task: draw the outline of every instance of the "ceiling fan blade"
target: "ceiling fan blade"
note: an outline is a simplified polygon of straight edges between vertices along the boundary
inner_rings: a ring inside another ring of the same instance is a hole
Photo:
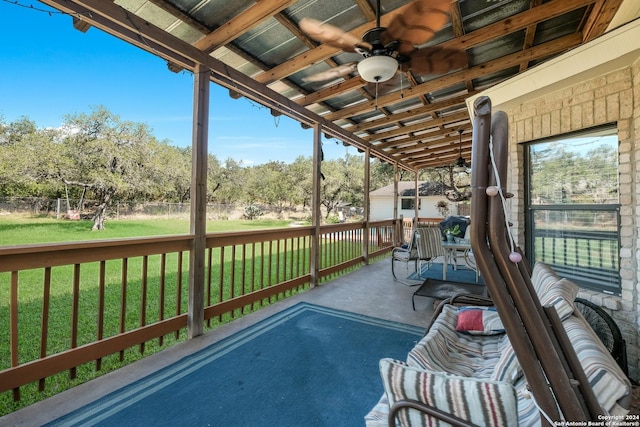
[[[454,49],[448,49],[435,46],[436,47],[428,47],[417,50],[410,55],[410,61],[403,65],[403,70],[410,70],[417,74],[445,74],[452,70],[462,68],[467,65],[468,59],[465,51]]]
[[[317,41],[340,49],[347,52],[359,52],[358,49],[370,51],[372,46],[357,37],[335,26],[310,18],[303,18],[299,24],[300,29],[313,39]]]
[[[402,55],[410,54],[414,50],[416,46],[423,44],[434,36],[435,33],[440,30],[446,25],[450,18],[451,0],[416,0],[408,6],[401,14],[394,16],[383,35],[383,44],[387,44],[394,41],[399,41],[398,52]]]
[[[303,78],[303,81],[308,82],[318,82],[325,81],[345,76],[354,72],[357,70],[357,62],[350,62],[352,63],[347,63],[323,72],[317,73]]]

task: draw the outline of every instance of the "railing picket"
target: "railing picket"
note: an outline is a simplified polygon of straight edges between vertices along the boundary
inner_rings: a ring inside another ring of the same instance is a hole
[[[164,320],[165,316],[164,316],[166,301],[166,260],[167,254],[163,252],[160,257],[160,266],[159,289],[159,315],[158,317],[160,322]],[[158,345],[162,347],[164,340],[164,335],[158,336]]]
[[[273,284],[272,277],[273,254],[273,240],[269,240],[268,261],[268,275],[267,286],[271,286]],[[271,302],[271,295],[269,298],[269,302]]]
[[[265,281],[264,282],[265,274],[265,260],[264,243],[266,242],[260,242],[260,290],[264,289],[264,285]],[[259,306],[263,306],[263,300],[260,300],[260,302]]]
[[[280,278],[281,264],[280,256],[281,250],[280,252],[281,241],[279,238],[276,242],[276,273],[275,282],[278,283],[280,282]]]
[[[97,321],[97,341],[102,340],[104,335],[104,324],[105,302],[105,287],[106,265],[106,261],[100,261],[99,272],[98,306]],[[102,358],[98,358],[96,361],[96,369],[97,371],[101,370],[102,364]]]
[[[139,326],[143,328],[146,324],[146,316],[147,294],[147,289],[148,285],[147,281],[148,273],[148,257],[146,254],[142,259],[142,270],[141,287],[140,310],[140,319]],[[145,342],[141,342],[139,345],[139,350],[141,354],[144,354],[145,346]]]
[[[11,271],[11,278],[10,301],[10,336],[11,358],[11,367],[17,367],[19,363],[18,330],[18,271]],[[20,400],[20,388],[13,388],[13,397],[15,401]]]
[[[212,282],[213,248],[207,248],[207,274],[206,285],[206,306],[210,306],[212,302],[211,300],[212,296]],[[209,317],[206,322],[209,329],[211,326],[211,320]]]
[[[181,250],[177,255],[177,266],[176,289],[176,310],[175,314],[177,318],[181,313],[182,297],[182,285],[183,263],[183,253]],[[180,336],[180,330],[175,330],[175,337],[177,341]]]
[[[121,274],[121,293],[120,316],[120,327],[119,329],[120,333],[124,333],[126,329],[127,288],[128,265],[128,261],[127,257],[122,259]],[[124,349],[120,351],[119,360],[122,362],[124,359]]]
[[[225,247],[221,247],[220,252],[219,269],[220,269],[218,285],[219,289],[218,290],[219,297],[218,302],[221,303],[224,301],[224,283],[225,259]],[[219,322],[223,321],[222,320],[222,313],[218,317]]]
[[[251,280],[250,278],[251,284],[251,293],[255,292],[256,288],[256,243],[254,243],[251,247]],[[252,303],[249,312],[250,310],[251,312],[254,307]]]
[[[80,264],[74,264],[73,283],[73,293],[72,291],[73,299],[72,305],[71,336],[71,349],[77,348],[78,340],[78,320],[79,304],[80,282]],[[70,369],[69,375],[71,379],[75,379],[77,372],[76,366]]]
[[[49,318],[50,295],[51,275],[51,267],[47,267],[44,269],[43,290],[43,296],[42,313],[41,328],[40,351],[40,358],[46,357],[47,353],[48,332]],[[39,390],[40,392],[44,391],[45,385],[45,378],[41,378],[39,381]]]
[[[241,256],[241,266],[240,289],[241,287],[240,296],[245,295],[246,291],[246,244],[244,244],[240,247],[242,247]],[[240,308],[240,314],[244,314],[244,306]]]
[[[291,238],[286,238],[284,241],[285,266],[285,281],[293,278],[293,267],[295,258],[294,247],[294,240]],[[288,295],[291,295],[291,291],[289,291]]]
[[[231,272],[230,283],[230,298],[235,298],[235,290],[236,268],[236,245],[232,245],[231,247],[230,274]],[[235,310],[231,310],[231,317],[235,319]]]

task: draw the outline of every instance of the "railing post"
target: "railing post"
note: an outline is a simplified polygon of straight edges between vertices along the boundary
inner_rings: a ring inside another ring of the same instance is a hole
[[[192,153],[191,199],[190,220],[190,233],[194,236],[190,256],[187,335],[189,339],[201,335],[204,327],[205,265],[206,239],[206,211],[208,136],[209,101],[210,95],[210,71],[203,65],[198,63],[194,75],[194,97],[193,114]]]
[[[414,211],[413,226],[413,230],[416,230],[418,226],[419,210],[420,206],[419,189],[418,181],[419,175],[418,171],[415,172],[414,185],[415,192],[414,199]]]
[[[363,258],[365,264],[369,264],[369,238],[370,228],[369,224],[370,218],[370,200],[369,196],[370,182],[370,150],[368,147],[365,152],[364,161],[364,224],[362,244]]]
[[[321,142],[321,130],[320,126],[317,122],[312,129],[314,129],[312,179],[313,184],[312,195],[312,218],[313,232],[311,237],[310,260],[310,271],[311,281],[310,286],[315,288],[319,283],[320,257],[320,215],[320,190],[321,168],[322,151]]]
[[[398,167],[397,161],[393,166],[394,167],[393,174],[393,183],[394,187],[393,192],[393,217],[396,224],[394,230],[396,233],[393,238],[394,246],[398,246],[401,241],[403,234],[402,226],[398,227],[397,223],[399,219],[398,212],[398,180],[399,176]],[[402,221],[402,214],[400,217],[400,221]],[[397,232],[399,229],[399,235]]]

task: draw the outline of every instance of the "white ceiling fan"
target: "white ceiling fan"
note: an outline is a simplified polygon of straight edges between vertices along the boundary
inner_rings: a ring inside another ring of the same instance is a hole
[[[399,69],[404,72],[411,71],[417,74],[443,74],[466,65],[467,61],[466,53],[461,50],[436,47],[416,47],[425,43],[448,23],[451,4],[451,0],[415,0],[401,13],[395,15],[387,28],[380,26],[380,0],[377,0],[376,19],[376,26],[365,33],[361,39],[335,26],[308,18],[303,18],[299,24],[301,30],[314,40],[348,52],[358,52],[364,57],[356,63],[348,63],[305,78],[307,82],[323,81],[348,75],[357,71],[364,80],[371,83],[380,83],[390,80]]]

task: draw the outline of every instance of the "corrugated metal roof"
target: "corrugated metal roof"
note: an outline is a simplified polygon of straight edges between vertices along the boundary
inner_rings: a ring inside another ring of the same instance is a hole
[[[247,89],[244,94],[294,117],[309,116],[309,122],[332,123],[347,142],[361,149],[370,148],[371,154],[411,170],[454,163],[459,155],[458,130],[463,128],[462,154],[469,161],[471,142],[471,124],[463,99],[601,35],[623,2],[636,0],[508,0],[493,1],[461,0],[451,2],[450,21],[427,42],[417,47],[434,46],[463,50],[469,62],[465,67],[443,74],[420,74],[410,71],[400,73],[388,83],[376,86],[363,81],[355,72],[323,82],[307,82],[305,77],[362,59],[361,55],[318,43],[298,28],[302,18],[313,18],[350,32],[358,38],[376,25],[375,0],[272,0],[266,1],[234,0],[117,0],[113,3],[84,0],[43,0],[48,4],[81,17],[86,21],[166,59],[174,70],[194,67],[200,51],[222,62],[212,74],[213,80],[232,89],[240,83]],[[413,2],[404,0],[381,0],[382,25]],[[237,76],[225,70],[237,71],[250,79],[239,83]]]

